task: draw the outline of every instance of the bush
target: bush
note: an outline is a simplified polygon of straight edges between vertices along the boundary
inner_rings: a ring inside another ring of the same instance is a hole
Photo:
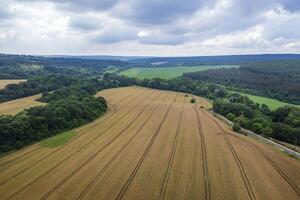
[[[234,120],[236,116],[232,113],[228,113],[226,116],[227,119],[231,121],[233,121]]]
[[[241,129],[240,124],[236,123],[234,123],[233,126],[233,131],[238,132],[240,132]]]
[[[195,103],[196,101],[193,97],[190,101],[191,103]]]

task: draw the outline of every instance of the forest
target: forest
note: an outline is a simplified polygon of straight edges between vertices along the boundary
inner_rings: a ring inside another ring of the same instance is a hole
[[[276,62],[264,62],[243,64],[240,68],[222,69],[215,69],[198,72],[188,73],[187,72],[184,76],[195,80],[199,80],[207,82],[225,85],[229,89],[246,93],[256,95],[268,97],[283,101],[289,103],[300,104],[300,61],[280,61]]]

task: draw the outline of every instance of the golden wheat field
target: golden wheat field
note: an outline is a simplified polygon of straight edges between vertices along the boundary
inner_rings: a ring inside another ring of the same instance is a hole
[[[36,100],[41,97],[41,94],[37,95],[35,95],[27,97],[9,101],[2,103],[0,103],[0,115],[13,115],[23,110],[31,107],[45,105],[45,103],[37,101]]]
[[[12,79],[8,80],[0,80],[0,89],[2,89],[6,87],[6,85],[11,84],[17,84],[21,82],[25,82],[27,80],[25,79]]]
[[[248,137],[232,132],[230,128],[217,119],[205,109],[211,107],[210,103],[197,96],[195,104],[190,103],[192,96],[174,92],[157,90],[138,87],[128,87],[105,90],[96,95],[106,97],[110,107],[106,115],[88,124],[74,130],[77,134],[69,142],[54,148],[46,148],[39,144],[35,144],[21,150],[5,156],[0,159],[0,199],[27,199],[31,200],[40,199],[136,199],[141,200],[164,199],[202,199],[207,200],[216,199],[248,199],[252,200],[265,199],[295,200],[300,198],[300,162],[281,153],[268,146]]]

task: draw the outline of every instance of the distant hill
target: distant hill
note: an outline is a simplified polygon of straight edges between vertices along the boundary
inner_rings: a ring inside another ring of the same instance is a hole
[[[48,57],[40,56],[20,55],[0,54],[0,79],[11,79],[28,78],[34,76],[46,75],[50,73],[75,73],[79,70],[100,72],[107,67],[116,66],[120,68],[128,66],[128,63],[120,60],[116,60],[112,59],[106,60],[102,59],[100,60],[92,59],[88,59],[68,57]]]
[[[181,65],[186,66],[201,65],[224,64],[242,64],[247,63],[271,61],[282,60],[300,60],[300,54],[261,54],[257,55],[236,55],[214,56],[207,56],[185,57],[160,57],[144,58],[140,58],[129,60],[132,66],[137,66],[141,67],[146,66],[156,66],[157,63],[160,63],[160,67],[166,66],[170,67],[171,66],[179,66]]]
[[[100,60],[113,60],[128,61],[138,59],[143,59],[150,58],[152,57],[140,56],[119,56],[101,55],[96,55],[86,56],[82,56],[62,55],[46,55],[42,57],[57,58],[74,58],[83,59]]]

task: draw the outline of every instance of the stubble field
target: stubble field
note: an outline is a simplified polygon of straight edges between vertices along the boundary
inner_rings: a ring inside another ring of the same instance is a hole
[[[232,132],[229,127],[213,117],[205,108],[210,107],[210,103],[197,96],[196,104],[189,103],[192,96],[179,93],[135,87],[128,87],[106,90],[98,94],[106,98],[110,106],[109,113],[91,123],[74,130],[77,134],[67,143],[54,148],[47,148],[39,144],[33,145],[17,152],[10,154],[0,159],[0,199],[133,199],[229,199],[300,199],[300,162],[250,138]]]
[[[2,103],[0,103],[0,115],[13,115],[28,108],[36,106],[40,106],[45,105],[45,103],[37,101],[36,100],[41,97],[41,94],[37,95],[35,95],[27,97],[9,101]]]
[[[2,89],[6,87],[6,85],[11,84],[17,84],[21,82],[25,82],[27,80],[25,79],[11,79],[7,80],[0,80],[0,89]]]

